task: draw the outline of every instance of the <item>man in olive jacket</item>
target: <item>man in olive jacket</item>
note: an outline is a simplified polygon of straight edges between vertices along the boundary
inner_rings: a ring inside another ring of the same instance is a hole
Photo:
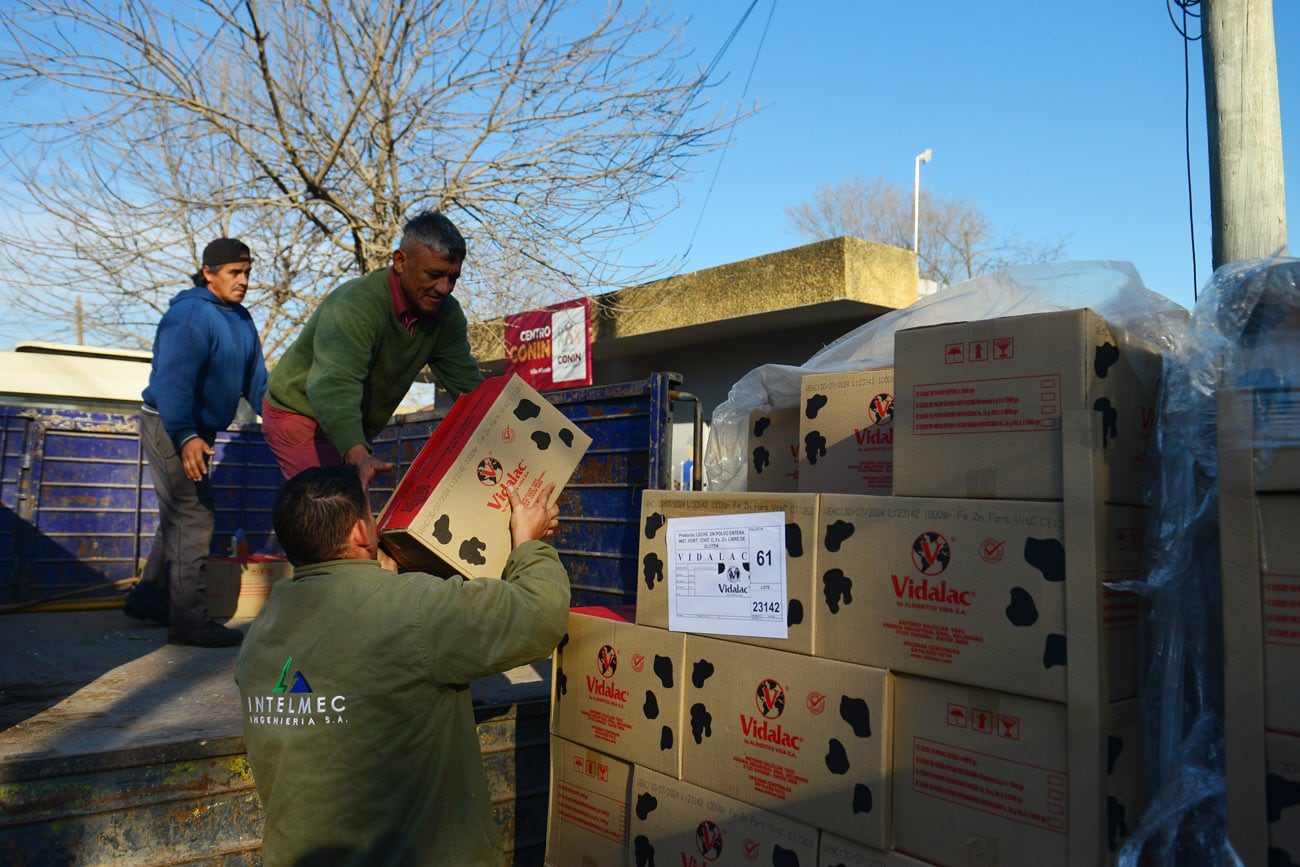
[[[272,509],[275,532],[295,569],[293,579],[277,583],[242,644],[236,667],[246,749],[265,814],[263,857],[267,866],[316,864],[497,865],[502,859],[501,835],[493,820],[468,683],[547,656],[565,633],[570,595],[568,575],[549,543],[559,516],[547,490],[529,507],[510,489],[512,550],[500,580],[392,572],[378,564],[376,526],[356,466],[306,469],[284,484]]]

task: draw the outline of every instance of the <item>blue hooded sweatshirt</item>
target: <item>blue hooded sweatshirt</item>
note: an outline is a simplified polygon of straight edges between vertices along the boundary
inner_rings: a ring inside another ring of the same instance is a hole
[[[210,436],[227,428],[235,417],[241,395],[247,399],[256,412],[260,412],[267,381],[267,373],[256,328],[248,311],[242,305],[224,303],[208,287],[196,286],[181,292],[173,298],[158,326],[154,342],[150,380],[142,395],[146,407],[157,411],[178,452],[185,441],[195,436]]]

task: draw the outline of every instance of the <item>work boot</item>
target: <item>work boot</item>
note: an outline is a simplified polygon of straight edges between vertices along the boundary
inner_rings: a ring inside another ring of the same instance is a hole
[[[168,644],[208,647],[228,647],[240,644],[244,636],[242,631],[224,626],[211,619],[201,625],[184,629],[173,630],[168,637]]]
[[[167,625],[169,621],[168,608],[165,602],[150,605],[144,599],[137,598],[140,594],[129,593],[126,597],[123,604],[124,613],[133,619],[151,621],[160,625]]]

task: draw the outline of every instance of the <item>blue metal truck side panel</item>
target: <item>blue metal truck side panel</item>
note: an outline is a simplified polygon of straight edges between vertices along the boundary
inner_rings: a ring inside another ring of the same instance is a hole
[[[109,597],[121,593],[111,582],[137,577],[157,527],[157,504],[147,465],[140,450],[136,415],[22,407],[0,407],[0,602],[26,602],[82,590],[81,598]],[[655,374],[645,381],[553,392],[545,396],[594,440],[559,501],[563,521],[554,543],[571,574],[574,606],[634,602],[640,491],[671,486],[671,402],[676,380],[673,374]],[[271,528],[271,507],[281,478],[257,425],[237,425],[217,438],[212,474],[217,511],[212,555],[228,555],[238,530],[252,554],[281,554]],[[374,453],[396,464],[397,470],[376,480],[371,489],[373,508],[380,510],[443,414],[425,413],[399,417],[376,438]]]

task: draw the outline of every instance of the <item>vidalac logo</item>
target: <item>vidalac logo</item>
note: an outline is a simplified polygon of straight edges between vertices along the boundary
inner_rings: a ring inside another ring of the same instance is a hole
[[[892,422],[894,414],[893,401],[893,395],[888,393],[879,393],[872,398],[868,404],[868,415],[873,424],[887,424]]]
[[[770,678],[760,681],[756,689],[755,698],[756,706],[760,715],[766,719],[778,719],[782,714],[785,707],[785,695],[782,686],[776,681]]]
[[[600,673],[605,678],[610,678],[615,674],[617,667],[617,652],[609,645],[603,645],[599,650],[597,654],[597,660]]]
[[[711,862],[720,857],[723,847],[723,836],[721,828],[711,821],[705,820],[698,825],[696,830],[695,839],[697,850],[705,861]]]
[[[745,738],[761,741],[770,745],[787,755],[796,756],[801,748],[804,737],[786,732],[780,722],[772,723],[780,718],[785,708],[786,702],[785,690],[776,680],[768,678],[759,682],[755,691],[755,700],[759,717],[755,717],[741,713],[740,718],[742,733]]]
[[[496,459],[492,457],[486,457],[479,462],[477,469],[477,476],[479,481],[486,486],[494,486],[500,483],[503,473],[503,468],[500,462]]]
[[[919,535],[914,541],[912,547],[912,559],[915,567],[923,575],[929,576],[941,574],[949,565],[951,558],[951,550],[947,539],[940,534],[932,531],[928,531]]]
[[[292,656],[286,660],[269,694],[249,695],[245,698],[247,722],[251,725],[280,726],[307,726],[344,724],[347,705],[346,697],[341,695],[328,696],[316,693],[301,670],[294,669]]]
[[[628,690],[621,689],[612,679],[618,667],[617,652],[612,646],[605,644],[596,653],[600,678],[589,674],[585,676],[588,694],[597,700],[601,700],[607,703],[625,703],[628,699]]]

